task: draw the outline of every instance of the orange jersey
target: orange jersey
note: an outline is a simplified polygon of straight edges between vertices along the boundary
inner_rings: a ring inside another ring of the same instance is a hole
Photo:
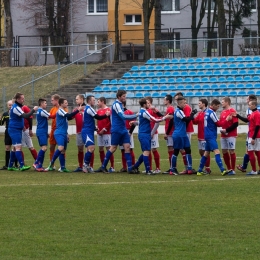
[[[58,111],[59,107],[58,107],[54,106],[56,107],[51,108],[50,112],[49,112],[51,116],[56,115],[57,111]],[[56,116],[53,120],[52,118],[51,131],[54,131],[56,128]],[[68,112],[68,109],[63,109],[67,112]]]

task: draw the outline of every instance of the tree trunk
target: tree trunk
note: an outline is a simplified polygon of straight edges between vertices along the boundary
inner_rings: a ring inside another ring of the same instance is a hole
[[[257,0],[257,16],[258,22],[257,20],[258,28],[258,53],[259,55],[260,47],[260,0]]]
[[[226,32],[225,28],[226,22],[225,15],[224,4],[223,0],[217,0],[218,8],[218,28],[219,38],[226,38]],[[222,40],[220,43],[220,48],[219,52],[220,56],[227,56],[227,42],[226,40]]]
[[[115,19],[115,48],[114,57],[114,61],[118,61],[119,59],[119,26],[118,22],[119,10],[119,0],[115,0],[115,15],[114,13]]]
[[[193,57],[197,57],[197,47],[198,49],[197,40],[197,27],[196,29],[197,21],[197,8],[198,0],[191,0],[190,2],[192,13],[191,21],[192,39],[192,51],[191,56]]]
[[[210,39],[212,38],[211,31],[211,0],[208,0],[208,9],[207,24],[207,39],[208,37],[207,46],[207,57],[211,57],[212,41]]]
[[[10,0],[3,0],[5,15],[5,19],[6,37],[5,48],[12,48],[13,46],[13,26],[11,12]],[[1,56],[2,62],[2,67],[10,67],[11,65],[11,50],[5,50],[7,51],[2,51],[2,58]]]
[[[161,39],[161,0],[155,0],[154,8],[155,12],[155,25],[154,23],[155,31],[155,41],[160,41]],[[162,58],[163,56],[162,48],[162,44],[159,43],[155,43],[155,57],[158,58]]]

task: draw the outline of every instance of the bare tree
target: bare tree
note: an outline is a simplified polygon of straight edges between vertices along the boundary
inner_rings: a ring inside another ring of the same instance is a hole
[[[162,8],[161,4],[161,0],[155,0],[154,8],[155,16],[154,29],[155,27],[155,41],[160,41],[161,39],[161,12]],[[162,44],[156,43],[155,46],[155,57],[158,58],[163,57],[162,46]]]
[[[222,39],[226,38],[226,22],[225,13],[224,4],[224,0],[216,0],[218,7],[218,32],[219,38],[223,38]],[[220,56],[227,56],[227,41],[225,40],[221,40],[220,48],[219,52]]]
[[[114,60],[117,61],[119,60],[119,47],[120,49],[119,42],[119,26],[118,21],[119,5],[119,0],[115,0],[115,15],[114,13],[115,17],[115,45]]]

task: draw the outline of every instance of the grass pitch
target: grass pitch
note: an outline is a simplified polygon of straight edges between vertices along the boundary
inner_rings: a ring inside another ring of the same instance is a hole
[[[213,173],[209,176],[178,176],[160,175],[152,176],[120,174],[121,173],[106,174],[60,173],[56,172],[46,173],[37,173],[32,170],[25,172],[0,172],[0,210],[1,214],[0,229],[0,253],[1,259],[132,259],[259,259],[260,250],[258,243],[260,223],[259,218],[260,209],[258,208],[260,177],[247,177],[242,173],[237,172],[236,176],[221,176],[213,159],[211,159]],[[72,170],[77,167],[77,153],[75,143],[75,137],[71,137],[67,153],[67,167]],[[168,169],[167,150],[161,136],[160,143],[160,149],[162,170]],[[237,163],[241,163],[245,148],[245,136],[241,136],[237,142]],[[197,169],[199,162],[196,137],[194,134],[192,145],[194,168]],[[116,169],[121,169],[120,154],[117,150],[116,155]],[[26,164],[32,164],[31,155],[25,150]],[[135,147],[136,157],[140,155],[139,145],[136,140]],[[96,168],[100,165],[97,150],[95,156]],[[179,159],[178,166],[180,171],[184,165]],[[3,164],[4,151],[0,152]],[[46,158],[46,167],[49,157],[47,153]]]

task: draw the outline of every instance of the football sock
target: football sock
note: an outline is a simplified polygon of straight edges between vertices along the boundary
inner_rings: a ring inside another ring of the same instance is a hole
[[[154,162],[155,160],[156,169],[160,169],[160,155],[156,149],[154,152],[153,150]]]
[[[93,151],[91,158],[90,159],[90,165],[89,163],[90,167],[92,167],[93,169],[94,165],[94,161],[95,155]]]
[[[251,166],[253,171],[256,171],[256,160],[255,156],[254,151],[248,151],[249,159]]]
[[[255,151],[255,153],[256,155],[259,168],[260,170],[260,151]]]
[[[192,170],[192,158],[191,154],[186,154],[187,168],[188,170]]]
[[[114,168],[114,154],[112,154],[110,158],[111,167]]]
[[[132,167],[132,161],[130,153],[126,153],[125,151],[125,157],[128,169],[130,171]]]
[[[10,160],[10,151],[5,151],[5,165],[7,168]]]
[[[247,169],[248,164],[249,160],[249,156],[247,153],[244,155],[242,167],[243,169]]]
[[[201,172],[203,169],[206,163],[208,158],[207,157],[203,155],[201,158],[199,167],[198,172]]]
[[[84,159],[84,163],[88,165],[90,164],[90,162],[92,154],[90,151],[87,151],[85,154]]]
[[[170,166],[171,164],[171,160],[173,153],[173,151],[168,151],[168,155]]]
[[[132,163],[135,164],[135,155],[133,149],[131,149],[130,152],[132,160]]]
[[[24,162],[22,154],[22,151],[15,151],[15,155],[19,163],[21,169],[24,165]]]
[[[61,169],[65,169],[65,154],[61,153],[59,156],[59,158]]]
[[[55,152],[55,150],[50,150],[50,161],[51,161]]]
[[[205,165],[208,169],[210,166],[210,154],[209,154],[206,161]]]
[[[105,158],[103,162],[102,167],[106,168],[112,154],[110,151],[111,150],[108,150],[105,156]]]
[[[232,153],[230,154],[231,164],[231,169],[234,170],[235,170],[236,162],[236,153]]]
[[[103,163],[105,156],[105,154],[104,149],[103,151],[99,151],[99,153],[101,164]]]
[[[141,154],[139,158],[138,157],[138,161],[135,163],[134,167],[135,165],[135,168],[137,168],[142,164],[143,160],[143,154]]]
[[[14,151],[11,151],[10,154],[10,158],[9,162],[8,167],[11,167],[9,168],[13,167],[13,165],[16,159],[16,155]]]
[[[127,169],[126,160],[124,154],[124,150],[121,150],[121,154],[123,167],[125,169]]]
[[[35,162],[36,163],[38,164],[38,168],[42,168],[42,166],[44,159],[45,151],[41,150],[40,150],[38,154],[37,158]]]
[[[79,167],[82,168],[83,167],[84,153],[85,152],[82,151],[78,152],[78,159]]]
[[[171,169],[176,168],[177,157],[174,155],[172,155],[171,162]]]
[[[223,166],[222,160],[221,159],[220,154],[215,154],[215,160],[218,166],[222,173],[224,170],[225,170]]]
[[[147,156],[143,155],[143,159],[146,171],[146,173],[150,171],[150,167],[149,156]]]
[[[186,155],[185,151],[181,151],[182,157],[183,158],[183,162],[186,168],[187,168],[187,162]]]
[[[52,159],[51,160],[51,164],[54,165],[54,163],[61,153],[61,151],[57,149],[54,153]]]
[[[227,169],[231,169],[230,159],[230,155],[229,152],[225,152],[227,153],[223,153],[223,158],[226,165]]]
[[[150,169],[152,169],[152,154],[150,152],[149,157]]]
[[[34,149],[29,149],[35,161],[37,158],[37,153],[36,149],[32,148]]]

